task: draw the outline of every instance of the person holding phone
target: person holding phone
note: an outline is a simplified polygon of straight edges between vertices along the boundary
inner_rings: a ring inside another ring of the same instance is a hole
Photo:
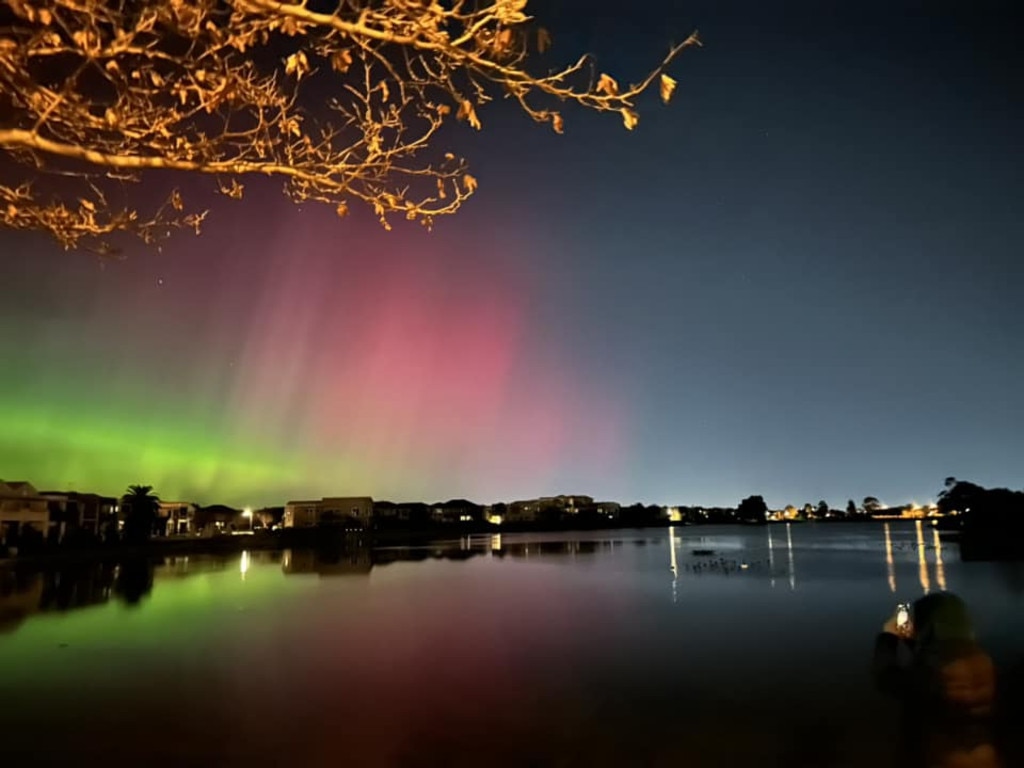
[[[875,643],[873,670],[878,689],[900,700],[903,712],[903,748],[900,763],[921,768],[1002,768],[1003,764],[996,749],[994,724],[995,694],[995,670],[991,659],[977,644],[967,608],[962,599],[950,593],[927,595],[912,605],[900,604],[884,625]]]

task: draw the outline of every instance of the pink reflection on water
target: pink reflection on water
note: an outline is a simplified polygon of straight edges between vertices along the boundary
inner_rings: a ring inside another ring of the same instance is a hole
[[[274,711],[280,733],[256,735],[242,720],[232,731],[230,753],[249,755],[256,744],[288,751],[287,758],[303,765],[320,765],[342,756],[358,765],[401,765],[414,754],[443,755],[455,749],[470,764],[498,742],[506,752],[517,742],[537,736],[538,725],[548,725],[541,712],[564,707],[565,697],[571,697],[575,669],[594,660],[598,646],[587,639],[609,631],[609,594],[602,594],[600,610],[585,599],[587,590],[550,578],[546,568],[517,563],[515,579],[497,578],[497,569],[480,561],[464,564],[395,564],[375,569],[370,576],[320,580],[312,593],[317,598],[296,606],[286,622],[253,639],[233,670],[231,701],[256,701],[264,715]],[[244,660],[277,656],[275,667],[254,672]],[[538,667],[544,674],[544,686],[537,687]],[[438,571],[422,581],[425,568]],[[551,738],[550,728],[544,727],[544,738]]]

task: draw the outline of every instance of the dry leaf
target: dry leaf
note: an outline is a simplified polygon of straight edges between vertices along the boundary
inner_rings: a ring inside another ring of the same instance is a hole
[[[636,112],[627,108],[623,108],[621,112],[624,124],[627,130],[633,130],[638,123],[638,116]]]
[[[606,74],[602,73],[599,78],[596,90],[600,93],[601,92],[605,93],[609,96],[616,96],[618,93],[618,84],[612,77]]]
[[[562,116],[558,112],[552,114],[552,124],[554,129],[557,134],[562,134],[564,130],[564,125]]]
[[[331,62],[332,68],[339,73],[343,73],[347,72],[353,61],[352,52],[348,49],[344,49],[333,54],[331,58]]]
[[[473,128],[480,130],[481,124],[475,112],[475,110],[472,104],[469,100],[461,100],[459,111],[457,114],[457,119],[466,119]]]
[[[173,190],[170,200],[171,205],[174,209],[178,211],[182,211],[184,207],[183,201],[178,190]]]
[[[446,193],[444,187],[444,183],[442,179],[438,177],[437,182],[438,195],[441,200],[446,199]]]
[[[232,179],[230,187],[222,187],[220,191],[227,196],[233,199],[240,199],[243,197],[244,185],[240,184],[236,179]]]
[[[300,51],[287,57],[285,70],[286,74],[290,75],[294,74],[299,80],[309,70],[308,61],[304,52]]]
[[[349,211],[347,204],[343,201],[337,204],[336,213],[339,217],[343,218],[348,215]]]
[[[666,74],[662,74],[660,80],[660,94],[664,103],[668,104],[677,85],[677,81],[668,75]]]
[[[466,188],[467,192],[471,194],[475,192],[478,186],[478,183],[475,177],[467,173],[464,175],[463,180],[464,185]]]

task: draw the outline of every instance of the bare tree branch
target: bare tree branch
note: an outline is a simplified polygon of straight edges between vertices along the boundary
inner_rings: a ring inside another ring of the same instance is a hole
[[[464,160],[438,148],[438,130],[454,119],[480,130],[479,109],[497,95],[514,99],[528,116],[562,134],[565,120],[557,106],[568,102],[595,112],[617,112],[628,130],[637,125],[636,99],[656,82],[666,103],[677,83],[664,71],[685,47],[700,44],[695,34],[670,49],[660,64],[634,85],[621,86],[607,74],[598,74],[589,55],[547,74],[534,74],[534,63],[550,45],[550,35],[525,14],[527,0],[341,0],[331,7],[314,0],[0,0],[0,160],[17,170],[12,181],[0,177],[0,225],[46,231],[67,247],[109,247],[109,236],[129,232],[150,243],[183,226],[198,230],[205,213],[187,211],[177,191],[152,213],[108,202],[111,181],[130,185],[161,171],[213,176],[223,195],[242,198],[245,176],[280,177],[291,200],[327,203],[344,217],[353,201],[369,205],[386,228],[393,213],[431,226],[436,216],[454,213],[478,187]]]

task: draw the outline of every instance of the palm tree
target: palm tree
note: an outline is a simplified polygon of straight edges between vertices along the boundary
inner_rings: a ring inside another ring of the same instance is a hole
[[[125,531],[126,539],[133,543],[140,543],[148,540],[153,531],[159,508],[159,497],[154,493],[151,485],[130,485],[121,500],[122,506],[126,510],[125,523]]]

